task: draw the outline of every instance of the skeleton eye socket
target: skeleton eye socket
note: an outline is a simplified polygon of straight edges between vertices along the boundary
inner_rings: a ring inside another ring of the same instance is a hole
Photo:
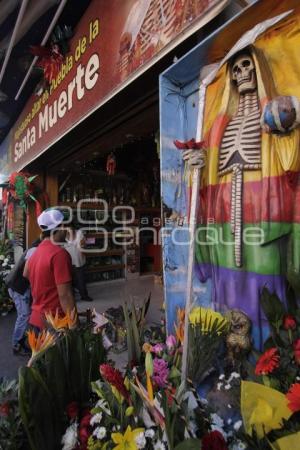
[[[250,65],[250,61],[249,60],[245,60],[242,62],[242,66],[245,67],[249,67]]]
[[[238,72],[238,66],[237,65],[233,67],[233,72],[236,73]]]

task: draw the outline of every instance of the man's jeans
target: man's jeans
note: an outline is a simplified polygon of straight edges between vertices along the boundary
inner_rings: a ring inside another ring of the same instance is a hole
[[[8,289],[9,294],[15,305],[17,312],[17,317],[14,329],[12,338],[12,342],[13,346],[19,343],[25,335],[26,330],[27,330],[30,313],[30,289],[27,290],[23,295],[16,292],[11,289]]]
[[[78,267],[72,266],[72,278],[74,287],[78,290],[82,301],[83,300],[87,298],[88,298],[88,293],[86,285],[85,276],[85,268],[84,266]]]

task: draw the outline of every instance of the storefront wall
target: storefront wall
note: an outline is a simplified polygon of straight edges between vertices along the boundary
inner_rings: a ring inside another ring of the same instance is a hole
[[[132,0],[123,1],[113,0],[108,3],[104,0],[92,1],[70,41],[70,50],[58,74],[49,87],[39,97],[32,95],[11,132],[6,145],[9,155],[6,169],[10,172],[21,170],[45,151],[93,112],[144,72],[165,54],[214,17],[226,6],[229,0],[214,0],[194,2],[180,2],[149,0],[138,1]]]

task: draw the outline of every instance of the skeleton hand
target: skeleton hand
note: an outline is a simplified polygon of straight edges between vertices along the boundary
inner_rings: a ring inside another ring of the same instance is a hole
[[[205,162],[206,154],[205,150],[201,149],[189,149],[183,151],[183,160],[187,163],[190,168],[201,168],[205,166]]]

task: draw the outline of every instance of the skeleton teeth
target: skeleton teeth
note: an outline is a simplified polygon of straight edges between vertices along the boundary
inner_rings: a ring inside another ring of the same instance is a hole
[[[244,77],[237,81],[238,86],[239,85],[245,82],[250,82],[251,80],[251,76],[247,77]]]

